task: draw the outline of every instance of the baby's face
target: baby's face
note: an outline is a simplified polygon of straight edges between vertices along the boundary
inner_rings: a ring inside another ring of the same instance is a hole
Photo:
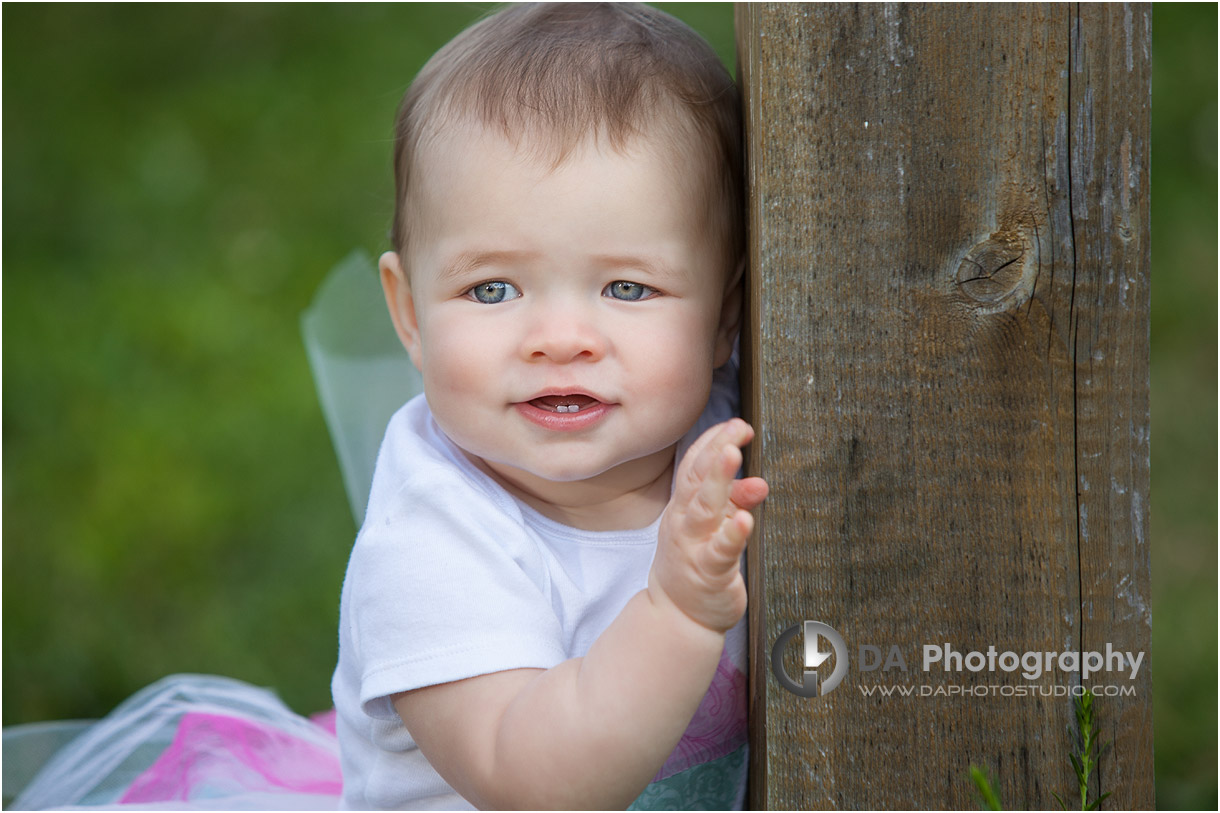
[[[665,471],[676,442],[693,424],[707,402],[713,368],[727,360],[736,326],[737,297],[726,307],[728,275],[720,241],[708,237],[705,206],[696,203],[686,162],[649,139],[635,138],[626,154],[586,143],[557,168],[522,154],[494,132],[462,130],[439,139],[425,154],[418,200],[422,214],[413,224],[404,273],[393,253],[382,257],[382,275],[400,336],[423,375],[426,397],[437,422],[454,442],[512,483],[527,486],[535,479],[564,483],[604,477],[603,483],[628,482],[613,475],[635,469]]]

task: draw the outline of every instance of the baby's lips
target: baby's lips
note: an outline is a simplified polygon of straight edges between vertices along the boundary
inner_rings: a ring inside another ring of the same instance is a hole
[[[548,406],[570,405],[585,406],[600,402],[595,398],[582,394],[575,394],[571,395],[553,395],[543,396],[534,400],[534,402],[544,404]]]
[[[571,394],[569,395],[551,395],[543,396],[530,400],[530,404],[538,408],[553,412],[575,412],[601,403],[598,399],[582,394]]]

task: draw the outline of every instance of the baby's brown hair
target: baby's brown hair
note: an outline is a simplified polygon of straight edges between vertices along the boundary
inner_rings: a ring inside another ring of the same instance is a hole
[[[737,87],[711,47],[687,25],[649,5],[625,3],[541,3],[508,6],[472,25],[444,46],[425,64],[405,94],[397,115],[394,160],[396,200],[391,239],[395,250],[403,254],[410,240],[412,178],[420,148],[454,122],[469,121],[498,130],[507,138],[558,165],[587,138],[602,139],[620,151],[638,134],[660,135],[681,154],[692,155],[705,170],[696,180],[707,207],[707,222],[724,242],[729,273],[744,251],[744,190],[740,102]]]

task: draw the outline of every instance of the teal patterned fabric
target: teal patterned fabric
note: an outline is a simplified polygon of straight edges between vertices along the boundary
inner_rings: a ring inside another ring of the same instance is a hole
[[[747,746],[743,745],[723,757],[701,764],[658,781],[652,782],[627,810],[726,810],[740,808],[746,774]]]

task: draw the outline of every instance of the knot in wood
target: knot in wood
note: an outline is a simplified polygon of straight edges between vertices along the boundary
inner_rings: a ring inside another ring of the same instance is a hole
[[[1031,292],[1030,263],[1031,246],[1021,233],[996,232],[970,250],[962,260],[957,271],[956,282],[961,292],[977,302],[989,306],[1001,304],[1005,306],[1016,305],[1027,300]]]

